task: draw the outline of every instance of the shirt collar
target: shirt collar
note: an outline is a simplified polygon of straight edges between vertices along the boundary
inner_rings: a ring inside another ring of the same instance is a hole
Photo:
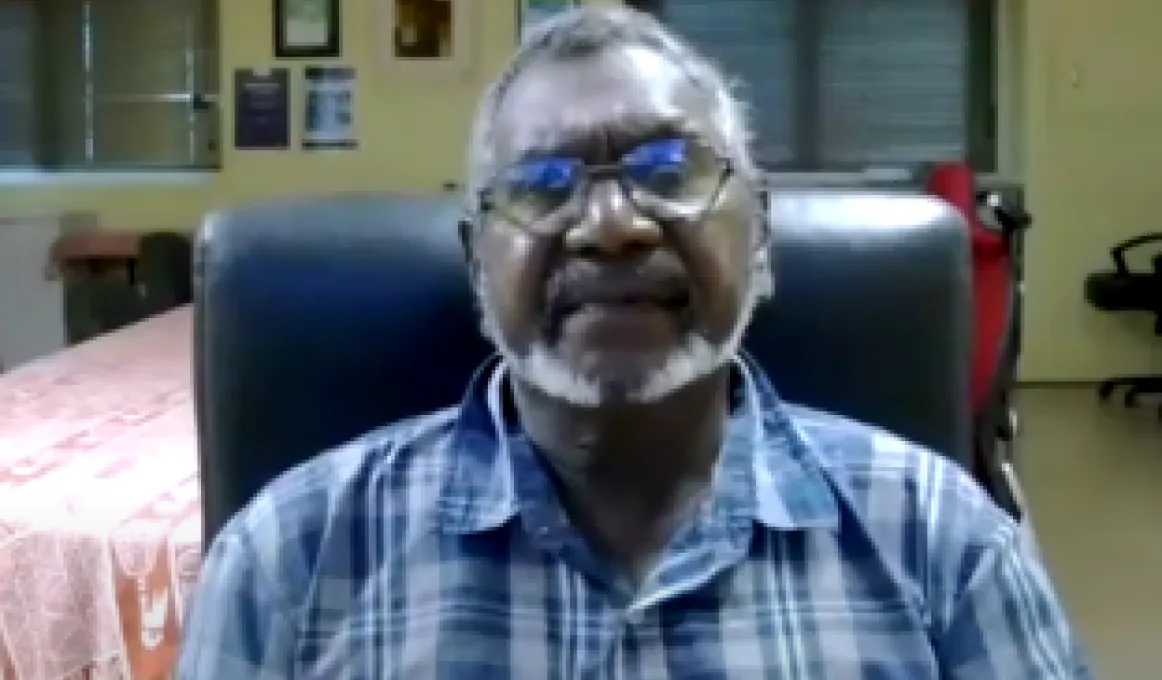
[[[757,522],[771,529],[791,531],[813,528],[837,528],[840,508],[831,481],[820,465],[809,438],[796,426],[770,383],[752,359],[743,353],[735,359],[733,367],[742,387],[742,401],[733,413],[714,485],[714,509],[731,521]],[[448,439],[450,470],[442,491],[439,510],[441,526],[450,533],[475,533],[497,528],[514,519],[522,508],[540,500],[523,498],[521,492],[529,486],[517,481],[536,462],[521,442],[522,436],[505,423],[503,404],[508,368],[497,355],[481,365],[472,379],[462,401],[452,436]]]

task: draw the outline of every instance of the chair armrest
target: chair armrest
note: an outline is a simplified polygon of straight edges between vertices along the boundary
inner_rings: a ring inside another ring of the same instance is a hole
[[[1002,232],[1008,237],[1018,232],[1022,232],[1030,228],[1033,222],[1033,217],[1023,206],[1006,204],[1003,195],[997,191],[986,190],[978,191],[976,197],[978,206],[982,206],[990,210]]]
[[[1114,261],[1117,271],[1121,274],[1128,274],[1129,270],[1126,261],[1126,253],[1135,248],[1155,242],[1162,242],[1162,232],[1155,232],[1151,233],[1145,233],[1117,244],[1111,250],[1111,256]]]

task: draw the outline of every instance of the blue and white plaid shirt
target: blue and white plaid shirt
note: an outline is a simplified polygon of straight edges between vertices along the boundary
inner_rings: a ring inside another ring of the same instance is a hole
[[[542,463],[499,406],[504,370],[495,361],[480,371],[460,407],[390,426],[299,467],[274,482],[225,528],[211,547],[189,621],[177,673],[179,680],[376,680],[649,680],[669,678],[695,680],[1078,680],[1092,677],[1044,570],[1017,527],[956,466],[884,432],[836,417],[781,404],[759,371],[739,361],[745,394],[732,419],[711,498],[672,542],[652,574],[636,589],[625,586],[570,527]]]

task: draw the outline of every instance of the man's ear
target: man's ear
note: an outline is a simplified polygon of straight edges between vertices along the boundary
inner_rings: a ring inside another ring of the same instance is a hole
[[[757,277],[755,284],[757,289],[757,296],[760,301],[765,300],[772,296],[774,287],[773,270],[771,259],[771,247],[772,227],[770,219],[770,196],[769,189],[764,187],[758,193],[759,204],[757,218],[756,250],[753,255],[752,266],[752,276]]]
[[[475,284],[477,278],[479,267],[478,261],[475,253],[473,239],[475,228],[475,224],[471,219],[463,218],[458,223],[458,233],[463,255],[466,263],[471,281]]]
[[[763,249],[768,249],[770,245],[772,228],[770,210],[770,192],[769,188],[764,186],[759,189],[757,193],[758,204],[757,209],[756,224],[757,230],[756,237],[756,245]]]
[[[760,302],[770,298],[774,291],[774,281],[769,248],[765,248],[756,252],[752,264],[752,275],[757,297]]]

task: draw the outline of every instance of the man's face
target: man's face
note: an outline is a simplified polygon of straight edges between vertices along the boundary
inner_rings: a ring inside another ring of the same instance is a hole
[[[552,396],[590,407],[608,400],[639,402],[654,401],[723,365],[734,353],[755,301],[754,264],[759,247],[758,198],[755,188],[731,171],[727,148],[714,122],[714,101],[665,56],[644,47],[623,47],[574,61],[535,64],[521,75],[505,95],[496,121],[499,178],[489,185],[495,203],[473,241],[478,289],[487,332],[519,376]]]

